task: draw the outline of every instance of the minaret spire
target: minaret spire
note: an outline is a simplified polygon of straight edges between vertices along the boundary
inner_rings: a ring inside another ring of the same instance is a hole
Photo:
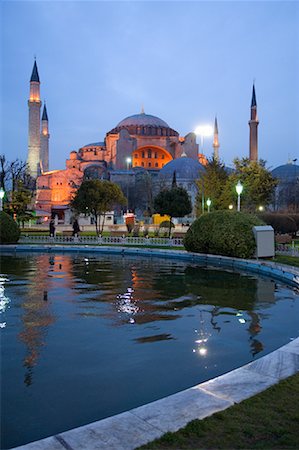
[[[258,126],[259,122],[257,116],[257,106],[255,88],[255,84],[253,83],[252,95],[251,104],[251,116],[249,122],[250,131],[249,148],[250,152],[249,157],[250,161],[258,161]]]
[[[39,166],[40,168],[40,111],[41,107],[40,92],[40,81],[36,61],[35,59],[30,80],[30,93],[28,102],[29,112],[28,146],[28,156],[27,160],[31,176],[35,178],[39,175],[40,171]]]
[[[42,116],[42,120],[41,141],[40,160],[41,172],[47,172],[49,169],[49,141],[50,133],[49,135],[48,117],[46,105],[45,101],[44,104]]]
[[[219,160],[219,146],[220,148],[218,133],[218,129],[217,116],[215,116],[214,129],[213,147],[214,151],[214,158],[218,160]]]

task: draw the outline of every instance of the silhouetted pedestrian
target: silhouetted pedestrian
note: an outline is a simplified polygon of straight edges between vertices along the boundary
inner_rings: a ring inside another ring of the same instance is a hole
[[[54,237],[55,235],[55,224],[54,219],[51,219],[49,226],[50,237]]]
[[[73,236],[77,237],[80,231],[80,227],[77,219],[75,219],[73,223]]]

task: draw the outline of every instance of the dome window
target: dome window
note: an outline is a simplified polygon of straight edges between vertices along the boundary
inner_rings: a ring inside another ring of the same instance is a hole
[[[150,158],[151,160],[152,156],[152,152],[149,148],[148,153],[148,158]]]

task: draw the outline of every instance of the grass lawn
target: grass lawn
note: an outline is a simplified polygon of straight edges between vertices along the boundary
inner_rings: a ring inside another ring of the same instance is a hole
[[[286,264],[299,267],[299,258],[297,257],[280,255],[276,255],[274,259],[272,261],[283,264]],[[299,444],[298,447],[299,449]]]
[[[161,438],[139,448],[142,449],[232,449],[299,449],[299,373],[268,389],[260,394],[233,406],[224,411],[215,414],[203,420],[194,420],[181,430],[175,433],[167,433]]]

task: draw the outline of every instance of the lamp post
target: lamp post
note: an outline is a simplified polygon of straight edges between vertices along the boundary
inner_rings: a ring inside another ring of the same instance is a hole
[[[213,135],[213,127],[210,125],[200,125],[198,126],[197,126],[194,132],[196,135],[200,137],[201,144],[200,147],[200,151],[203,155],[204,151],[204,137],[208,137]],[[204,192],[203,179],[202,182],[202,213],[204,213],[205,205],[204,196]]]
[[[293,162],[295,166],[295,190],[294,195],[295,193],[294,198],[294,207],[295,215],[297,212],[297,184],[299,180],[297,177],[297,168],[296,161],[297,163],[297,158],[293,159]]]
[[[201,126],[197,126],[195,130],[195,134],[198,136],[200,136],[201,142],[201,151],[203,154],[204,141],[204,137],[209,137],[213,135],[213,127],[210,125],[199,125]]]
[[[210,209],[211,203],[212,203],[210,198],[208,198],[206,202],[206,203],[208,207],[208,213],[210,213]]]
[[[5,193],[5,192],[1,186],[0,191],[0,213],[3,209],[3,200]]]
[[[243,189],[243,185],[241,184],[240,180],[239,180],[236,186],[236,191],[238,195],[237,211],[240,212],[240,197],[242,193]]]
[[[127,157],[126,159],[127,167],[127,214],[129,211],[129,167],[131,163],[132,160],[131,157]]]

